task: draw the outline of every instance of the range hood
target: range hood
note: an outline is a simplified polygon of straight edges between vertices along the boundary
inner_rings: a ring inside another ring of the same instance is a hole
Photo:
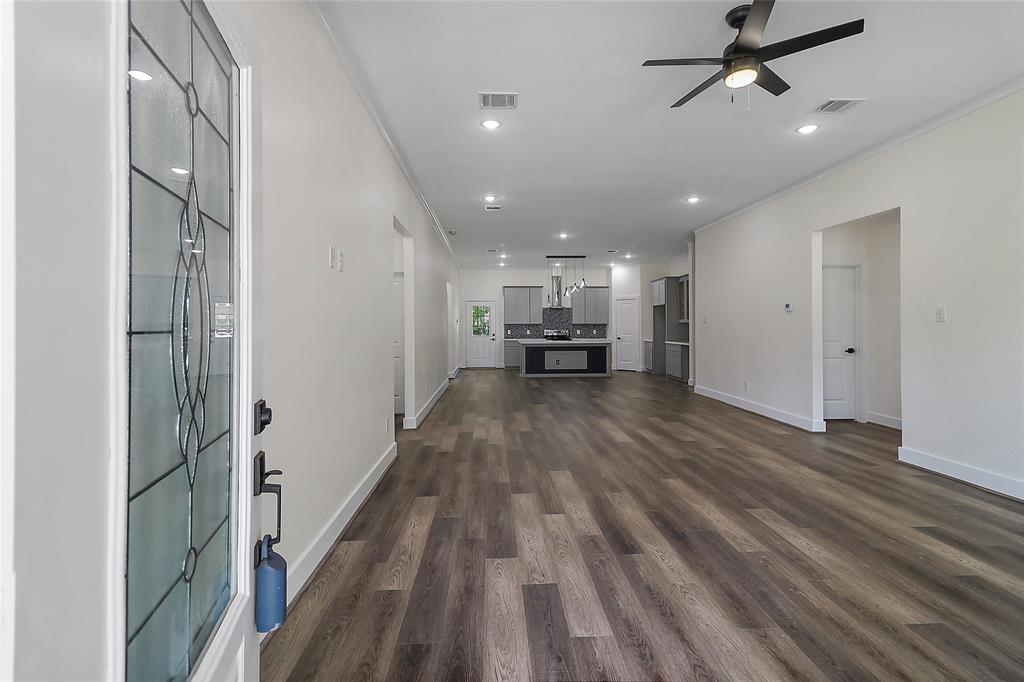
[[[562,308],[562,276],[560,275],[552,275],[550,279],[551,283],[550,293],[551,299],[550,308]]]

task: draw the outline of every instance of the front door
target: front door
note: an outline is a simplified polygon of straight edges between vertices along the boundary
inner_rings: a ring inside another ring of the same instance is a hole
[[[638,346],[636,340],[638,302],[636,297],[615,299],[616,365],[616,369],[620,370],[637,371],[638,359]]]
[[[494,324],[494,302],[467,302],[466,319],[470,322],[467,326],[467,367],[495,367],[495,348],[496,340]]]
[[[824,267],[822,276],[823,334],[823,363],[824,419],[856,419],[856,314],[856,280],[855,269],[851,267]]]
[[[128,66],[130,192],[128,442],[125,670],[127,680],[258,678],[258,647],[253,618],[253,551],[256,535],[250,459],[258,444],[252,436],[252,403],[261,385],[256,354],[258,334],[249,311],[259,308],[252,299],[250,255],[259,246],[248,219],[240,221],[240,193],[239,147],[239,67],[202,0],[163,2],[130,0]]]

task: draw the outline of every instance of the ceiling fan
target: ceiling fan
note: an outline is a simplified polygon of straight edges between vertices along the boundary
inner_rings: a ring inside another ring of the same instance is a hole
[[[740,30],[736,39],[725,47],[722,57],[683,59],[661,59],[644,61],[643,66],[715,65],[723,68],[673,104],[672,108],[679,107],[710,87],[721,78],[729,88],[740,88],[754,83],[776,96],[781,95],[791,86],[764,63],[769,61],[862,33],[864,29],[864,20],[860,19],[767,45],[761,46],[762,36],[774,4],[774,0],[753,0],[752,4],[739,5],[726,13],[726,22],[730,27]]]

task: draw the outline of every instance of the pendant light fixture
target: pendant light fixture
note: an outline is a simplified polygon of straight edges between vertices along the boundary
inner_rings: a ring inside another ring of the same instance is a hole
[[[568,297],[586,288],[585,271],[585,256],[547,256],[549,267],[549,273],[553,283],[559,281],[561,296]],[[566,282],[570,265],[572,270],[572,284]]]

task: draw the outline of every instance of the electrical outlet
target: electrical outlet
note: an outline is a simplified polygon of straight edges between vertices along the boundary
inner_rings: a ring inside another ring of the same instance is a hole
[[[341,250],[336,248],[337,257],[336,262],[336,269],[340,272],[344,272],[344,254]]]
[[[745,391],[749,391],[750,389],[750,382],[749,380],[745,380],[744,383],[744,387]]]
[[[595,328],[593,331],[592,329],[592,334],[596,336],[597,335],[597,331]]]
[[[940,323],[944,323],[948,321],[948,314],[947,307],[945,305],[936,307],[935,312],[935,321]]]
[[[328,265],[329,269],[334,270],[336,266],[336,249],[332,244],[329,248],[329,260]]]
[[[704,316],[703,317],[703,324],[707,324],[708,322],[708,316],[706,315]]]

